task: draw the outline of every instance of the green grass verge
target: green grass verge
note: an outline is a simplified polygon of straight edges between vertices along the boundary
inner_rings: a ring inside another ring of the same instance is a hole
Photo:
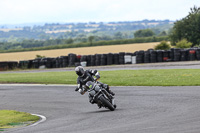
[[[28,125],[37,121],[40,119],[38,116],[34,116],[28,113],[22,112],[11,110],[0,110],[0,131],[3,131],[3,129],[8,128],[16,127],[17,126],[21,126]]]
[[[105,71],[100,71],[101,77],[100,81],[104,83],[106,83],[112,86],[199,86],[200,84],[199,80],[200,78],[200,69],[166,69],[162,70],[127,70]],[[76,79],[77,77],[74,71],[67,71],[65,72],[53,72],[31,73],[18,73],[0,74],[0,82],[3,83],[26,83],[57,84],[76,84]]]

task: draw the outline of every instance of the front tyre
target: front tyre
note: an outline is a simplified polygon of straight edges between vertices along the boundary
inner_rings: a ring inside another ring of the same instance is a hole
[[[102,95],[99,99],[102,103],[103,105],[107,107],[112,111],[116,110],[115,109],[115,107]]]

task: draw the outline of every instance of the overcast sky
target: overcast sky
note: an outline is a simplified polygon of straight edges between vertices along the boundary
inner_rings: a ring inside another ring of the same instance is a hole
[[[175,20],[179,20],[187,15],[191,8],[195,5],[198,7],[200,6],[200,0],[0,0],[0,24],[14,24],[42,22],[52,23],[53,22],[62,22],[66,23],[71,22],[92,22],[90,21],[99,22],[122,21],[134,21],[146,19],[164,20],[165,19]]]

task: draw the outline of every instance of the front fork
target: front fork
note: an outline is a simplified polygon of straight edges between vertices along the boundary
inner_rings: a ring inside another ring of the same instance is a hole
[[[103,90],[103,94],[101,95],[105,95],[103,96],[111,102],[111,104],[115,105],[115,103],[114,96],[113,96],[105,90]]]

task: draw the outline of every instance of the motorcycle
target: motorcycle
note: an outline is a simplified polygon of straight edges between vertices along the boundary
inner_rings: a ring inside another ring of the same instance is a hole
[[[101,86],[102,85],[97,82],[99,81],[94,82],[90,81],[88,81],[84,87],[86,88],[83,88],[89,92],[89,98],[100,107],[104,107],[110,109],[112,111],[114,111],[116,108],[117,107],[114,101],[114,96],[113,96],[109,93],[108,92],[106,89]]]

